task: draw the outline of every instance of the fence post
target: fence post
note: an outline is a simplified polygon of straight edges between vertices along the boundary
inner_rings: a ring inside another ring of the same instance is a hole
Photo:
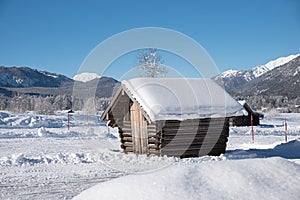
[[[68,111],[68,132],[70,129],[70,113]]]
[[[284,120],[285,134],[285,142],[287,142],[287,136],[288,132],[287,127],[286,117]]]
[[[73,110],[69,110],[68,113],[68,132],[70,129],[70,113],[74,113],[74,111]]]
[[[253,120],[253,116],[251,113],[251,124],[252,138],[252,143],[254,143],[254,133]]]

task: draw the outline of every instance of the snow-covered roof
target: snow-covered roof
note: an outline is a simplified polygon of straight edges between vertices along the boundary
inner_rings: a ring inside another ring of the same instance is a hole
[[[244,107],[247,102],[244,100],[239,100],[238,103]],[[244,109],[243,111],[244,115],[248,115],[248,112]],[[248,104],[248,106],[252,111],[252,109]]]
[[[245,109],[245,105],[246,103],[249,110],[250,109],[249,111],[251,111],[251,113],[256,113],[262,116],[264,116],[264,114],[256,111],[252,109],[252,107],[248,104],[247,103],[246,100],[239,100],[238,103],[241,104]],[[244,115],[248,115],[248,112],[246,110],[242,111],[244,112]]]
[[[245,100],[239,100],[238,103],[240,103],[243,107],[246,103],[246,101]]]
[[[181,120],[203,118],[213,118],[224,117],[239,116],[243,115],[243,107],[236,101],[222,88],[211,79],[193,78],[136,78],[134,79],[122,81],[122,86],[126,93],[138,103],[141,108],[142,108],[152,121],[167,120]]]

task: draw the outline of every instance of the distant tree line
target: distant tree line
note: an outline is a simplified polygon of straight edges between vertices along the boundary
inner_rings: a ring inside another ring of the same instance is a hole
[[[278,95],[264,95],[244,96],[237,95],[234,97],[238,100],[241,99],[246,100],[253,109],[262,111],[267,112],[271,110],[276,109],[280,112],[286,112],[284,113],[293,112],[300,112],[300,97],[290,97]]]
[[[85,99],[75,98],[69,95],[44,96],[40,95],[29,95],[25,94],[15,95],[11,97],[0,94],[0,110],[6,110],[11,111],[15,113],[23,113],[27,111],[34,111],[39,114],[52,114],[56,111],[72,109],[75,110],[80,110],[85,111],[91,114],[97,114],[97,112],[102,111],[107,107],[109,102],[109,98],[91,98]]]
[[[96,114],[101,111],[105,110],[108,105],[110,98],[104,97],[87,98],[87,99],[80,98],[76,98],[70,95],[53,95],[49,96],[37,95],[31,95],[23,94],[15,95],[11,97],[0,94],[0,110],[7,110],[16,113],[23,113],[27,111],[33,111],[39,114],[53,114],[55,111],[66,110],[70,109],[83,111],[90,114]],[[238,100],[246,100],[251,107],[256,110],[266,112],[271,111],[275,109],[279,112],[300,112],[300,97],[296,97],[276,96],[259,95],[253,96],[245,96],[235,95],[234,98]]]

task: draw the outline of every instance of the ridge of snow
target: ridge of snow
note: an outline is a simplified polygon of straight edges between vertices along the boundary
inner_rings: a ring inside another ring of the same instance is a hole
[[[85,72],[86,73],[81,73],[74,76],[73,79],[73,80],[77,81],[86,82],[93,80],[97,78],[101,78],[100,77],[99,75],[95,73],[91,73]]]
[[[264,65],[269,69],[270,70],[271,70],[277,67],[278,66],[282,65],[290,61],[299,56],[300,56],[300,54],[295,54],[297,55],[292,55],[285,57],[281,57],[275,60],[271,61]]]
[[[41,72],[41,73],[47,76],[55,78],[58,78],[58,75],[44,71]]]
[[[235,70],[232,69],[222,72],[220,76],[223,78],[227,78],[233,76],[235,76],[239,71],[240,70]]]
[[[253,79],[261,76],[267,72],[272,70],[289,62],[299,56],[300,56],[300,54],[296,54],[294,55],[290,55],[286,57],[280,57],[274,60],[272,60],[268,62],[265,64],[256,66],[249,70],[235,70],[231,69],[223,72],[219,75],[216,77],[221,79],[225,78],[229,78],[237,76],[243,76],[243,78],[247,81],[249,81]]]
[[[280,57],[274,60],[272,60],[267,63],[263,65],[260,65],[255,67],[251,70],[255,78],[256,78],[262,75],[268,71],[269,71],[276,68],[289,62],[295,58],[299,56],[300,56],[300,54],[294,54],[296,55],[292,55],[285,57]]]

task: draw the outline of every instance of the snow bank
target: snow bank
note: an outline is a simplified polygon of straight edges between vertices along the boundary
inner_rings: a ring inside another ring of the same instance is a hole
[[[280,157],[290,159],[300,159],[300,141],[298,138],[297,140],[293,140],[286,143],[282,143],[278,145],[273,148],[267,149],[259,149],[239,150],[230,150],[226,152],[227,154],[227,158],[232,159],[236,159],[257,158],[276,157]]]
[[[142,199],[146,200],[187,199],[300,199],[299,187],[300,181],[299,176],[300,166],[281,158],[268,158],[270,159],[236,160],[201,164],[177,165],[173,165],[165,169],[151,173],[139,175],[131,175],[106,182],[101,183],[83,192],[73,199],[78,200],[99,199],[104,200],[123,199],[138,200]]]
[[[48,128],[64,128],[68,126],[68,115],[67,113],[57,112],[57,114],[51,115],[39,115],[31,113],[23,114],[12,114],[8,112],[0,112],[0,128],[39,128],[43,127]],[[72,127],[77,126],[86,126],[87,122],[86,120],[87,116],[84,114],[73,113],[75,114],[71,114],[70,119],[70,124]],[[101,125],[99,116],[88,116],[88,124],[91,125],[95,125],[97,126]]]
[[[48,155],[30,156],[22,154],[13,154],[13,155],[0,158],[0,166],[4,167],[5,166],[24,166],[40,164],[48,164],[52,163],[57,164],[69,164],[87,163],[91,163],[95,162],[100,159],[91,154],[77,153],[57,153],[59,154],[52,155]]]
[[[3,128],[10,128],[8,127],[15,128],[25,128],[23,127],[30,128],[37,128],[44,127],[59,128],[66,127],[67,125],[67,115],[51,115],[47,116],[45,115],[25,114],[18,114],[16,115],[8,113],[2,113],[4,112],[0,113],[0,127]]]
[[[151,200],[179,199],[299,199],[300,195],[298,191],[300,169],[300,165],[296,164],[300,158],[300,139],[278,145],[270,149],[256,149],[227,151],[225,155],[217,156],[208,156],[197,158],[177,159],[179,158],[159,158],[163,160],[157,160],[158,157],[152,157],[131,155],[124,155],[118,159],[121,154],[116,154],[112,162],[108,162],[112,157],[102,158],[105,162],[113,165],[119,163],[117,169],[126,171],[131,167],[130,175],[99,184],[83,192],[73,199],[99,199],[103,200],[108,199],[128,199],[132,200],[139,199]],[[294,159],[292,162],[283,158]],[[149,167],[153,167],[151,171]]]

